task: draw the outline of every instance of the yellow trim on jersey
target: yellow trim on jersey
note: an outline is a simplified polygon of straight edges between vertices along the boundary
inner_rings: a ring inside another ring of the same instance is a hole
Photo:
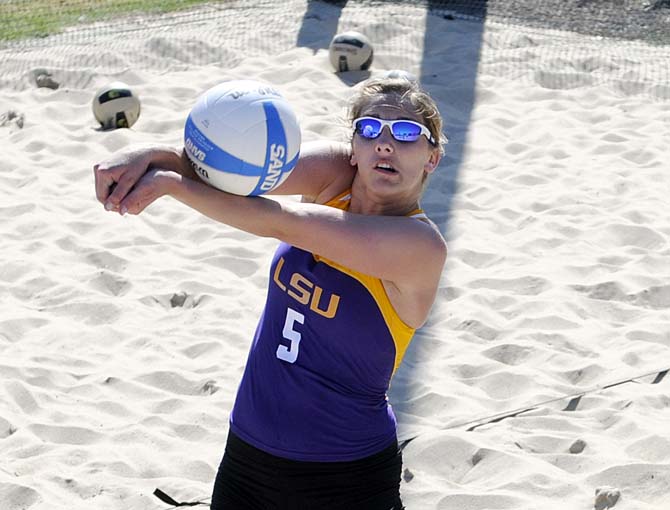
[[[350,269],[337,263],[314,254],[315,259],[328,265],[346,274],[359,281],[368,290],[375,300],[380,310],[394,341],[396,353],[393,372],[395,372],[399,366],[414,334],[415,330],[403,322],[393,307],[384,288],[383,284],[379,278],[373,277]]]
[[[387,294],[381,279],[355,271],[318,255],[314,254],[315,260],[325,263],[357,280],[368,290],[375,300],[389,329],[395,345],[396,352],[393,373],[397,370],[400,365],[411,340],[416,330],[406,324],[399,316],[393,306]],[[337,208],[341,210],[348,210],[352,191],[348,190],[327,201],[325,205]],[[422,220],[427,218],[421,209],[416,209],[407,215]]]

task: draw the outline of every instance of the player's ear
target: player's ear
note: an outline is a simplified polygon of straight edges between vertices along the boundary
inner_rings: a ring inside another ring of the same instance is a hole
[[[435,149],[431,151],[430,156],[428,160],[424,165],[424,171],[428,174],[432,173],[437,167],[441,159],[441,155],[439,149]]]

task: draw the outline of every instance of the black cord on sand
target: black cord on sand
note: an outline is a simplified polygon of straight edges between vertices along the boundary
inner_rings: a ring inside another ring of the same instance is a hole
[[[209,503],[204,502],[200,501],[190,502],[178,502],[168,495],[161,490],[157,488],[153,494],[159,499],[165,503],[175,507],[187,507],[201,505],[205,505],[209,506]]]
[[[651,384],[658,384],[664,379],[670,370],[670,368],[666,368],[661,370],[657,370],[604,385],[595,387],[589,390],[573,394],[565,395],[520,408],[500,413],[469,421],[456,423],[440,429],[445,430],[470,426],[465,430],[469,432],[478,428],[489,424],[496,423],[508,418],[513,418],[547,405],[565,400],[570,399],[563,411],[575,411],[578,407],[583,396],[597,392],[620,385],[633,382],[637,383],[639,379],[650,376],[655,375],[655,377]],[[412,441],[418,437],[418,435],[402,442],[400,446],[401,451]]]
[[[442,430],[454,429],[469,426],[465,431],[473,431],[478,428],[489,424],[496,423],[508,418],[513,418],[546,405],[570,399],[563,411],[575,411],[578,407],[583,396],[627,383],[638,382],[637,380],[646,377],[654,375],[655,377],[651,384],[658,384],[665,378],[670,370],[670,368],[659,370],[613,382],[609,384],[598,386],[583,392],[562,396],[517,409],[473,420],[462,422],[445,427]],[[156,489],[153,494],[159,499],[165,503],[175,507],[179,507],[203,505],[209,505],[209,503],[200,501],[190,502],[178,502],[159,489]],[[412,441],[418,437],[418,435],[401,442],[400,447],[401,451]]]

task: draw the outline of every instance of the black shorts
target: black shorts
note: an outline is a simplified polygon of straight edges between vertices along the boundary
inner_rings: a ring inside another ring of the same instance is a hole
[[[230,431],[225,452],[214,485],[211,510],[403,510],[399,492],[402,466],[402,457],[396,442],[381,452],[360,460],[344,462],[308,462],[289,460],[266,453],[246,443]]]

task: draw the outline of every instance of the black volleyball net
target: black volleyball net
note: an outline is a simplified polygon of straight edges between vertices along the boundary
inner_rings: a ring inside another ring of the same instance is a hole
[[[624,94],[643,94],[655,100],[670,100],[670,0],[281,0],[223,0],[212,2],[187,0],[0,0],[0,87],[16,89],[38,86],[86,88],[95,73],[113,75],[127,70],[160,72],[198,65],[236,66],[240,61],[270,52],[277,55],[296,47],[316,52],[327,49],[329,37],[340,31],[355,29],[369,37],[380,59],[373,66],[410,67],[401,57],[422,45],[424,54],[433,51],[425,32],[432,32],[432,37],[448,36],[451,29],[465,23],[481,24],[483,34],[480,58],[486,60],[486,46],[509,47],[509,60],[498,62],[499,72],[537,81],[548,87],[564,88],[606,82]],[[402,19],[412,36],[399,38],[393,20]],[[542,32],[551,42],[535,49],[533,34]],[[364,25],[359,21],[372,13],[378,22]],[[419,68],[407,70],[422,75],[431,71]],[[395,54],[395,60],[384,59],[384,54]]]

